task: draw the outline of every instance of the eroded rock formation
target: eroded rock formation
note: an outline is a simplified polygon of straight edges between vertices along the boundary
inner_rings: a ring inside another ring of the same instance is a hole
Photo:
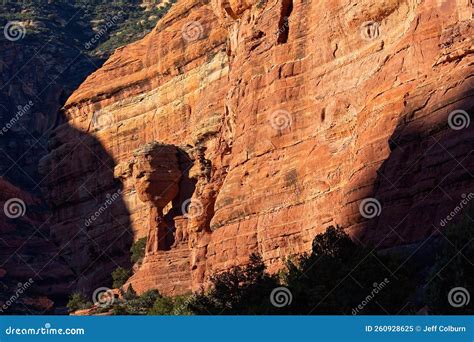
[[[472,1],[454,0],[329,1],[283,0],[267,1],[183,0],[142,40],[120,49],[69,98],[64,111],[67,121],[59,130],[50,155],[60,160],[72,152],[70,130],[93,137],[107,156],[107,167],[97,167],[98,161],[68,162],[66,171],[48,178],[49,193],[58,193],[54,230],[66,253],[77,253],[87,242],[65,243],[77,217],[94,209],[95,198],[122,182],[123,207],[90,227],[91,234],[100,235],[103,243],[114,247],[117,253],[102,261],[87,257],[103,273],[110,270],[109,261],[125,250],[114,242],[126,221],[134,240],[148,235],[147,253],[141,267],[128,282],[140,292],[153,287],[171,295],[201,288],[212,273],[247,261],[249,254],[258,251],[272,271],[279,269],[286,257],[309,250],[314,236],[330,225],[340,225],[363,243],[371,243],[380,248],[415,243],[440,230],[439,223],[461,199],[461,195],[474,191],[473,124],[454,127],[449,113],[458,110],[472,118],[474,77]],[[381,206],[371,220],[361,215],[360,204],[367,198],[374,198]],[[164,145],[165,152],[155,153],[145,147],[154,141]],[[92,179],[86,191],[73,195],[85,180]],[[89,284],[98,286],[100,276]],[[136,149],[149,152],[132,155]],[[93,271],[83,273],[94,279]]]

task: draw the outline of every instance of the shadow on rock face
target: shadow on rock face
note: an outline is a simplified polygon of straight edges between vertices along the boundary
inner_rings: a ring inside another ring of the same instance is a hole
[[[474,151],[474,95],[470,89],[460,86],[456,96],[443,96],[422,108],[418,108],[413,104],[407,103],[407,113],[397,127],[388,142],[391,152],[389,156],[378,170],[372,193],[358,208],[366,226],[357,233],[359,239],[370,242],[380,247],[403,245],[419,242],[430,236],[441,233],[445,225],[443,221],[469,194],[474,192],[474,160],[471,155]],[[428,119],[423,117],[429,115]]]
[[[2,271],[1,280],[5,290],[0,302],[6,303],[12,302],[5,311],[6,314],[22,313],[29,314],[50,312],[54,309],[65,305],[70,294],[79,291],[90,297],[96,288],[112,286],[111,273],[119,267],[131,268],[130,249],[133,239],[128,210],[122,198],[122,183],[114,178],[115,162],[95,137],[77,130],[60,118],[49,139],[48,154],[40,161],[39,170],[41,177],[39,182],[44,200],[36,198],[12,186],[16,190],[7,196],[21,199],[25,204],[24,215],[15,219],[8,218],[2,228],[0,241],[5,247],[0,266]],[[17,283],[30,284],[24,295],[14,300],[9,300],[17,289]]]
[[[469,77],[451,87],[451,92],[434,91],[429,99],[421,98],[424,104],[420,106],[420,98],[414,93],[412,99],[418,99],[406,103],[406,111],[389,140],[390,154],[378,170],[373,188],[358,203],[358,223],[352,231],[352,236],[359,241],[385,253],[395,254],[400,257],[400,264],[390,269],[395,280],[399,270],[405,265],[416,267],[419,289],[412,299],[420,305],[426,305],[426,282],[444,245],[455,246],[446,238],[446,229],[466,217],[474,195],[474,124],[474,94],[468,86]],[[446,278],[442,280],[448,287],[450,280]],[[451,284],[458,287],[463,284]]]
[[[42,189],[53,215],[50,221],[50,237],[59,248],[58,255],[69,267],[73,273],[64,284],[65,294],[80,291],[90,295],[97,287],[111,287],[111,274],[117,267],[131,268],[130,250],[133,240],[133,233],[131,229],[128,210],[123,200],[123,187],[121,182],[114,178],[115,162],[97,139],[88,133],[81,132],[67,124],[59,122],[49,141],[49,153],[40,163],[40,173],[44,175]]]

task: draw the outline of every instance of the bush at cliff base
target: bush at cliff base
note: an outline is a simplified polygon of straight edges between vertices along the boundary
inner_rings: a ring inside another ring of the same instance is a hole
[[[428,304],[429,312],[433,314],[455,314],[470,315],[474,314],[474,304],[470,298],[474,291],[474,226],[473,213],[465,216],[461,222],[452,225],[442,232],[444,236],[442,249],[438,253],[436,262],[428,278],[426,286],[427,289],[426,294]]]
[[[314,240],[312,253],[303,256],[294,261],[288,261],[286,271],[279,277],[267,273],[261,257],[253,254],[247,267],[235,267],[228,271],[217,275],[211,279],[212,285],[211,291],[198,293],[190,304],[191,310],[197,314],[388,314],[412,313],[411,296],[415,291],[414,271],[395,256],[379,255],[373,248],[361,246],[353,242],[341,228],[330,227],[324,234],[319,234]],[[281,286],[286,287],[287,294],[286,303],[275,303],[278,298],[271,298],[272,291]]]

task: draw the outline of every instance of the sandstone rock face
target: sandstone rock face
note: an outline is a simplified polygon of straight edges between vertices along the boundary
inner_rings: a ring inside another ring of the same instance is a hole
[[[47,295],[54,300],[59,314],[72,290],[93,287],[83,274],[94,273],[96,279],[109,280],[111,275],[88,266],[96,259],[101,266],[107,259],[111,265],[108,272],[129,259],[124,253],[128,251],[129,243],[110,248],[107,255],[100,255],[114,242],[104,239],[104,226],[93,233],[80,230],[96,226],[99,221],[95,216],[92,223],[88,214],[94,215],[99,208],[109,207],[112,201],[117,209],[118,186],[111,185],[109,195],[102,193],[89,203],[91,210],[82,209],[83,218],[79,219],[69,210],[58,209],[77,202],[87,206],[83,200],[89,186],[81,187],[81,171],[86,169],[84,176],[94,168],[103,168],[102,162],[94,158],[94,141],[82,136],[88,146],[82,146],[84,154],[54,152],[44,160],[45,164],[38,168],[39,161],[57,147],[58,138],[49,139],[51,130],[63,123],[60,110],[69,96],[86,78],[104,62],[113,47],[143,36],[145,32],[131,32],[125,29],[138,24],[146,30],[160,19],[161,14],[167,12],[171,4],[162,2],[160,11],[155,4],[133,1],[126,4],[86,4],[79,1],[38,3],[29,1],[20,3],[4,2],[0,4],[0,152],[0,201],[5,202],[17,197],[25,203],[26,215],[15,219],[7,218],[0,209],[0,302],[14,294],[19,283],[27,283],[32,276],[35,281],[28,290],[28,296]],[[38,307],[24,301],[8,308],[7,313],[45,313],[51,307],[40,297]],[[67,143],[59,151],[74,150],[81,140],[76,140],[73,130],[69,130]],[[81,163],[75,185],[69,177],[76,177],[68,163]],[[123,207],[114,218],[118,221],[129,216]],[[48,185],[47,176],[54,176],[58,186],[54,189]],[[49,173],[57,165],[65,173]],[[68,187],[68,197],[63,196],[62,186]],[[59,228],[60,221],[68,227],[64,232]],[[45,197],[54,211],[53,215],[49,210]],[[82,286],[75,281],[83,277]],[[120,42],[113,39],[120,34]],[[124,225],[129,219],[119,223]],[[112,253],[113,261],[108,258]],[[99,213],[103,221],[105,216]],[[55,193],[48,193],[51,188]]]
[[[49,228],[47,224],[43,224],[47,219],[40,199],[13,185],[0,177],[0,211],[0,314],[13,313],[19,314],[50,313],[53,308],[53,301],[41,294],[53,294],[66,297],[70,292],[66,281],[72,278],[73,273],[62,259],[57,258],[59,253],[56,245],[49,238]],[[22,294],[18,299],[18,293]]]
[[[148,231],[148,239],[146,249],[146,254],[148,255],[167,249],[167,240],[168,226],[165,221],[163,210],[177,195],[179,191],[179,182],[181,178],[181,172],[178,161],[177,152],[177,148],[171,145],[166,145],[152,144],[152,146],[147,145],[135,153],[136,158],[133,162],[133,167],[132,177],[134,177],[137,194],[140,200],[150,204],[150,209]]]
[[[79,253],[76,269],[86,268],[83,262],[93,263],[93,268],[106,273],[112,266],[109,259],[122,258],[128,241],[116,241],[126,225],[128,238],[148,237],[147,253],[141,267],[129,281],[139,293],[153,287],[171,295],[201,288],[212,273],[247,262],[249,253],[258,251],[273,272],[280,268],[285,258],[309,250],[313,237],[330,225],[341,225],[356,239],[380,248],[415,243],[442,229],[439,223],[462,199],[462,194],[474,192],[473,128],[472,120],[474,77],[472,1],[416,0],[235,1],[213,0],[208,3],[195,0],[179,1],[151,33],[140,41],[120,49],[68,99],[64,112],[66,123],[58,130],[44,169],[57,160],[70,158],[61,172],[48,178],[47,183],[56,203],[54,232],[65,253]],[[89,227],[91,234],[116,252],[98,261],[82,252],[85,240],[67,244],[77,216],[93,210],[96,198],[119,185],[123,203]],[[134,151],[154,142],[171,146],[165,154],[133,155]],[[76,153],[74,134],[95,140],[86,145],[94,154]],[[99,286],[100,275],[85,269],[90,285]],[[106,154],[105,167],[93,155]],[[74,192],[90,179],[84,191]],[[163,235],[166,243],[155,244]],[[88,158],[80,163],[74,158]]]

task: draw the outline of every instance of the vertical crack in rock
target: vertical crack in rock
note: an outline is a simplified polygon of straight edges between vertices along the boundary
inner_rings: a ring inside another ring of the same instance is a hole
[[[282,0],[282,4],[281,8],[280,17],[278,25],[278,36],[277,43],[279,44],[283,44],[287,43],[289,34],[289,18],[293,10],[293,0]]]

